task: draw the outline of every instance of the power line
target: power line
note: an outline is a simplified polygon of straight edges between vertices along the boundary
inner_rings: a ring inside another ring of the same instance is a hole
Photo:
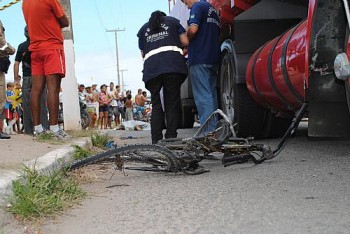
[[[108,6],[110,13],[110,15],[113,19],[115,25],[117,25],[117,21],[118,23],[116,16],[117,15],[114,10],[114,8],[111,3],[111,0],[108,0],[108,4],[109,8]]]
[[[122,25],[124,25],[124,20],[122,6],[121,2],[123,1],[119,1],[120,14],[121,18]]]

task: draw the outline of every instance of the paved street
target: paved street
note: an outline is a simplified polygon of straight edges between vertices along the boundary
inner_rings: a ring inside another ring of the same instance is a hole
[[[220,161],[204,161],[202,164],[211,169],[210,173],[194,176],[128,171],[125,177],[120,171],[109,181],[111,171],[103,172],[96,171],[104,180],[84,186],[90,195],[83,203],[60,217],[47,223],[42,229],[42,233],[200,233],[350,233],[350,182],[350,148],[349,141],[312,141],[305,138],[306,130],[302,128],[276,159],[257,166],[250,164],[235,165],[224,169]],[[149,143],[149,132],[124,132],[123,136],[143,136],[129,143]],[[181,131],[180,137],[187,137],[194,134],[195,129]],[[273,146],[277,145],[277,140],[263,141]],[[10,233],[22,233],[17,228]],[[110,185],[120,185],[110,188],[105,187]]]
[[[140,172],[127,172],[129,176],[123,176],[120,172],[109,182],[108,180],[87,186],[88,190],[96,194],[82,203],[84,204],[60,219],[61,223],[46,226],[43,231],[47,233],[350,233],[350,185],[349,181],[350,175],[349,141],[309,141],[303,136],[306,132],[302,130],[296,138],[292,139],[285,149],[277,159],[258,166],[251,164],[239,165],[223,168],[220,161],[204,161],[205,166],[211,169],[210,173],[197,176],[169,175]],[[122,186],[106,189],[105,186],[114,184],[126,184],[130,186]],[[180,135],[185,136],[192,135],[194,131],[184,130]],[[143,141],[150,140],[146,137],[138,140]],[[277,141],[270,141],[271,146]],[[108,179],[111,173],[106,173]],[[140,132],[131,132],[136,135]]]

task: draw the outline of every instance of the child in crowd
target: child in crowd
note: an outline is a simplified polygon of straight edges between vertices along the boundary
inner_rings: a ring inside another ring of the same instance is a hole
[[[7,84],[6,97],[5,110],[5,114],[6,124],[9,125],[9,123],[13,120],[14,116],[14,112],[12,106],[13,108],[13,100],[11,100],[11,97],[14,96],[14,92],[13,91],[14,87],[14,83],[12,82],[8,82]],[[13,125],[13,131],[15,131],[15,125]]]
[[[126,98],[125,106],[126,110],[125,115],[125,121],[132,120],[133,120],[133,103],[131,99],[132,99],[132,95],[130,94],[128,94]]]
[[[14,110],[14,118],[16,118],[17,119],[16,124],[17,129],[17,133],[23,133],[24,129],[23,122],[23,108],[21,104],[22,102],[22,87],[20,83],[16,83],[13,92],[16,97],[16,107],[13,106]],[[22,124],[22,128],[21,126]]]
[[[89,129],[94,129],[95,125],[95,124],[97,117],[96,111],[95,104],[96,101],[95,96],[92,92],[92,91],[91,87],[86,87],[86,97],[87,107],[87,111],[89,114],[91,118],[90,125],[89,124]]]
[[[22,100],[21,83],[15,84],[11,82],[8,82],[7,85],[6,97],[5,112],[5,116],[8,127],[8,132],[12,133],[16,132],[19,133],[22,131],[21,128],[21,123],[23,111],[21,104]],[[11,132],[11,128],[12,126],[12,130]]]

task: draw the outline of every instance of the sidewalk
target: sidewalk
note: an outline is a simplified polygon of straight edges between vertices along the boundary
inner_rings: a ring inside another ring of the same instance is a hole
[[[10,191],[12,185],[12,181],[20,177],[17,170],[26,165],[35,165],[35,168],[39,170],[45,170],[54,167],[60,159],[68,159],[73,151],[73,145],[84,146],[89,139],[90,138],[72,138],[71,140],[60,142],[59,140],[57,144],[35,141],[32,136],[21,134],[16,135],[11,135],[11,139],[7,140],[0,140],[0,206],[3,201],[3,199]],[[122,136],[129,136],[147,138],[146,142],[150,144],[149,135],[150,135],[149,131],[133,131],[105,130],[101,133],[106,133],[118,140]],[[128,139],[128,143],[137,143],[143,140],[133,138],[135,139]]]
[[[17,170],[25,165],[36,165],[36,168],[40,170],[54,166],[58,159],[68,158],[73,150],[72,145],[78,145],[83,146],[86,142],[88,138],[74,138],[62,144],[50,144],[48,143],[35,141],[32,136],[19,134],[17,135],[11,135],[11,139],[7,140],[0,140],[0,205],[3,201],[3,197],[10,191],[13,180],[19,177]]]

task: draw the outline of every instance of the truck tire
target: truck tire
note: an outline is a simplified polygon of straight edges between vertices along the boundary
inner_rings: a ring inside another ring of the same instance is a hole
[[[246,138],[247,137],[251,137],[260,138],[263,125],[265,110],[261,107],[257,105],[250,95],[247,88],[245,83],[240,84],[236,83],[235,78],[235,69],[232,55],[230,53],[226,53],[223,57],[221,65],[220,74],[220,102],[221,108],[228,117],[232,120],[232,125],[234,123],[237,136]]]
[[[236,84],[235,87],[235,99],[234,104],[236,112],[235,115],[235,123],[237,123],[236,130],[238,136],[243,137],[250,137],[261,138],[261,131],[263,126],[264,114],[265,110],[261,107],[257,105],[251,97],[245,84]]]

